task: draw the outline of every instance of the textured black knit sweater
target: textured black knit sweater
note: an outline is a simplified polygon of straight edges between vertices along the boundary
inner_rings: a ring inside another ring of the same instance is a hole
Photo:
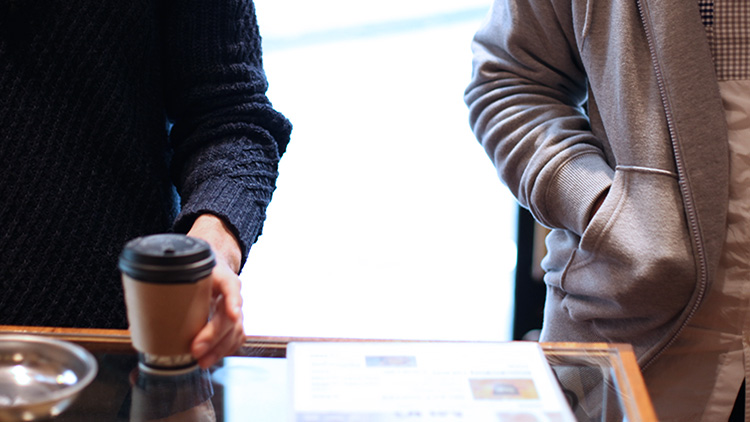
[[[232,0],[151,1],[147,0],[0,0],[0,324],[122,328],[127,326],[117,260],[125,241],[138,236],[175,230],[186,233],[198,213],[209,212],[224,218],[241,241],[244,257],[259,234],[275,184],[278,160],[288,141],[291,128],[287,120],[273,109],[265,95],[267,85],[261,62],[260,44],[252,1]]]

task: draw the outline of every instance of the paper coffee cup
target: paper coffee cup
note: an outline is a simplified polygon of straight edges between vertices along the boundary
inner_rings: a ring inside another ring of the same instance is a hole
[[[127,243],[120,257],[119,266],[121,271],[130,332],[134,348],[138,351],[142,369],[156,371],[176,371],[192,369],[197,363],[189,350],[195,336],[209,319],[211,288],[209,276],[216,262],[209,245],[202,240],[178,234],[158,234],[135,239]]]

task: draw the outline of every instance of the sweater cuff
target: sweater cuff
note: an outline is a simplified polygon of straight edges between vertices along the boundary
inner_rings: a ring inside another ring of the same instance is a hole
[[[203,214],[212,214],[222,219],[232,233],[238,240],[242,255],[240,268],[244,267],[250,248],[260,235],[266,216],[266,202],[249,193],[247,189],[240,186],[215,180],[207,180],[202,183],[199,188],[193,191],[188,201],[184,202],[181,210],[174,223],[174,231],[182,233],[187,233],[197,218]]]

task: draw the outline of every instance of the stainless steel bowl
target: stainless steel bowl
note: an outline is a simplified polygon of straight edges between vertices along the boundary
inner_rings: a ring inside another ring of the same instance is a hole
[[[82,389],[92,382],[98,369],[96,360],[91,353],[76,344],[38,335],[0,335],[0,421],[30,421],[57,416],[75,400]]]

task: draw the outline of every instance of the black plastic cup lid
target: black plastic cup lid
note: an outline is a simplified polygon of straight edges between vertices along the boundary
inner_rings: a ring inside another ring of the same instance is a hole
[[[209,275],[215,265],[214,256],[209,245],[203,240],[180,234],[157,234],[137,238],[127,242],[119,258],[119,270],[136,280],[157,283],[178,283],[195,282]]]

